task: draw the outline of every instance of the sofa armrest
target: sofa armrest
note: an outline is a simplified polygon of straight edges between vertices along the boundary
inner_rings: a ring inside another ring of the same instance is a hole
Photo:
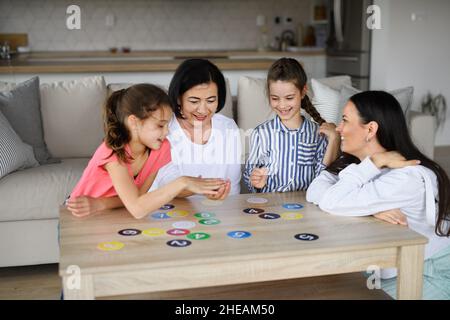
[[[415,111],[411,111],[409,119],[410,127],[410,131],[411,137],[414,143],[419,149],[424,154],[431,159],[434,159],[435,130],[435,118],[430,115]]]

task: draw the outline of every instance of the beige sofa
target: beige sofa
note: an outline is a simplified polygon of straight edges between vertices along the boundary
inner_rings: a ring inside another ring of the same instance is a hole
[[[87,79],[63,83],[41,84],[41,110],[43,121],[44,137],[48,148],[52,155],[61,159],[61,163],[45,165],[12,173],[0,180],[0,267],[53,263],[57,263],[59,259],[58,232],[58,209],[76,184],[95,149],[101,142],[103,135],[101,119],[102,105],[110,92],[127,86],[130,84],[106,84],[101,76]],[[269,109],[261,111],[266,103],[263,88],[250,86],[244,78],[239,84],[237,114],[239,127],[246,130],[254,127],[261,122],[271,116]],[[413,138],[420,140],[418,144],[430,148],[434,145],[434,134],[433,121],[426,116],[417,116],[412,123]],[[231,97],[228,85],[226,105],[222,113],[233,118]]]

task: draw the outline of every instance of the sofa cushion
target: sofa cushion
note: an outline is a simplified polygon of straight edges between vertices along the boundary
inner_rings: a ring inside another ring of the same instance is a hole
[[[409,114],[412,101],[413,97],[414,89],[413,87],[407,87],[390,91],[388,92],[393,95],[397,100],[399,102],[405,116],[409,123],[410,114]],[[352,96],[362,91],[347,85],[340,90],[340,101],[339,103],[342,109],[350,98]]]
[[[8,120],[14,130],[19,136],[23,142],[32,146],[35,157],[41,164],[57,162],[51,157],[44,140],[42,124],[39,87],[39,77],[34,77],[24,82],[16,85],[13,84],[7,85],[4,82],[2,86],[4,88],[0,93],[0,110]],[[8,92],[7,88],[11,89]]]
[[[100,76],[71,81],[50,83],[52,84],[41,84],[41,105],[45,140],[49,149],[53,156],[62,158],[83,157],[90,157],[95,151],[100,144],[104,136],[103,132],[102,111],[105,101],[107,92],[104,78]]]
[[[32,147],[22,142],[22,141],[12,128],[7,120],[0,111],[0,179],[12,172],[21,169],[37,166],[39,165],[34,156]]]
[[[0,201],[1,205],[0,216],[0,221],[15,221],[28,220],[49,219],[59,217],[59,207],[70,194],[80,177],[89,160],[88,158],[79,158],[77,159],[62,159],[62,163],[43,165],[38,167],[15,172],[8,175],[0,180]]]

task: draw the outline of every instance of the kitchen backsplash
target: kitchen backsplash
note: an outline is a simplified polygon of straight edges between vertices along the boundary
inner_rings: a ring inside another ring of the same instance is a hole
[[[128,46],[135,50],[190,49],[253,49],[257,47],[258,31],[256,24],[256,15],[266,15],[270,38],[279,34],[285,29],[296,29],[298,22],[309,24],[311,13],[311,0],[168,0],[162,1],[146,0],[75,0],[71,1],[57,0],[0,0],[0,33],[28,33],[30,49],[37,51],[50,50],[107,50],[107,48]],[[70,4],[77,4],[81,10],[81,30],[67,30],[66,19],[70,16],[65,11]],[[292,17],[293,23],[275,25],[274,16]],[[114,25],[107,27],[106,16],[114,15]]]

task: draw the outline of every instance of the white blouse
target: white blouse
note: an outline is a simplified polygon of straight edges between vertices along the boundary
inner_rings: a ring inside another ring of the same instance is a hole
[[[316,204],[323,210],[334,215],[349,216],[366,216],[393,209],[400,209],[407,217],[409,228],[427,237],[429,241],[425,248],[425,259],[450,245],[450,238],[437,236],[434,231],[437,218],[437,209],[438,189],[437,178],[434,172],[423,166],[411,166],[399,169],[378,169],[368,156],[359,164],[352,164],[340,172],[338,176],[324,170],[309,186],[306,196],[307,201]],[[384,278],[395,276],[392,272],[381,273]]]
[[[242,155],[240,130],[232,119],[217,113],[212,117],[212,129],[211,134],[207,143],[202,145],[193,143],[181,127],[175,116],[173,116],[169,124],[169,132],[168,139],[171,145],[171,152],[172,162],[160,169],[149,191],[153,190],[168,183],[181,176],[190,176],[206,178],[217,178],[230,179],[231,183],[230,195],[240,194],[240,186]]]

